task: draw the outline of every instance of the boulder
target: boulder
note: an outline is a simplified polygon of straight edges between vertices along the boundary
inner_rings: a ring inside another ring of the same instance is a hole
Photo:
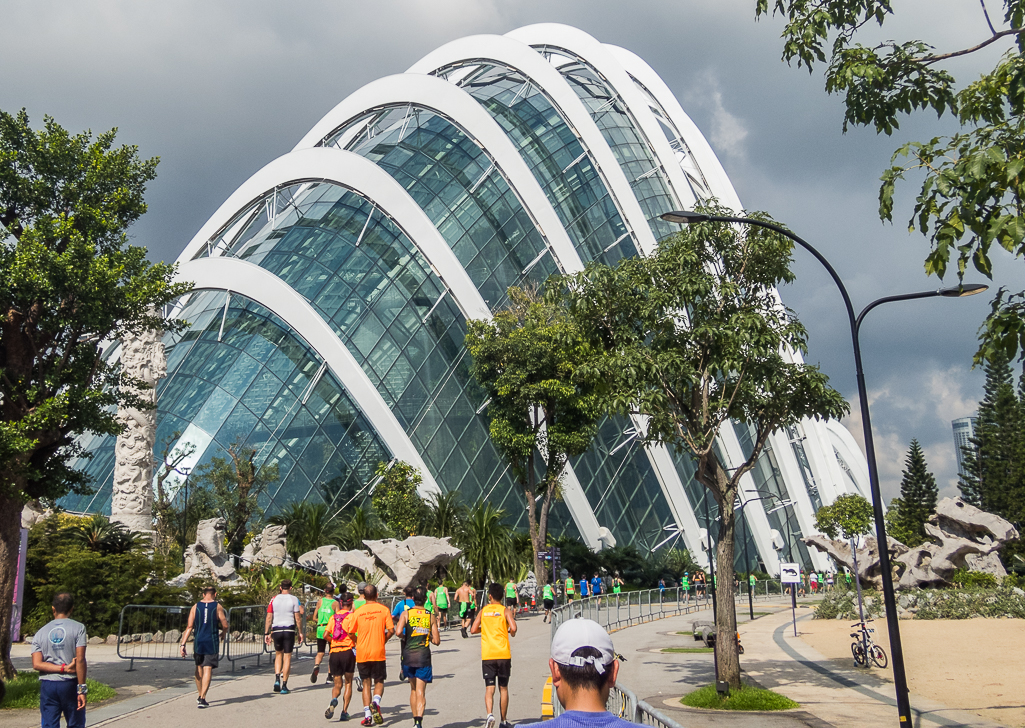
[[[197,527],[196,543],[187,548],[185,554],[185,572],[169,582],[172,586],[184,586],[189,579],[196,578],[214,582],[223,585],[239,583],[239,578],[224,547],[226,525],[223,518],[213,518],[200,521]]]
[[[175,643],[180,642],[181,636],[182,633],[178,630],[174,629],[166,632],[164,636],[165,642],[170,643]]]
[[[838,563],[846,567],[859,578],[863,586],[882,590],[882,579],[877,542],[873,536],[865,538],[861,547],[857,549],[857,569],[854,568],[854,560],[849,542],[829,539],[821,535],[816,535],[802,539],[804,543],[826,553]],[[907,547],[894,539],[888,537],[889,554],[892,562],[899,556],[907,552]]]
[[[105,641],[106,645],[118,645],[118,636],[115,634],[109,634]]]
[[[97,645],[105,643],[102,637],[97,636],[93,636],[88,639],[88,644],[93,645]]]
[[[361,550],[342,551],[335,546],[329,545],[302,554],[297,560],[299,564],[325,574],[329,574],[332,578],[350,569],[355,569],[362,572],[365,577],[371,575],[377,568],[374,558],[366,552]]]
[[[448,537],[440,538],[425,536],[412,536],[401,541],[395,539],[367,540],[363,542],[371,551],[384,572],[384,577],[378,586],[384,590],[392,589],[401,590],[409,586],[426,582],[434,570],[455,560],[462,554],[461,550],[451,545]]]
[[[536,596],[538,589],[537,580],[533,571],[528,571],[526,578],[517,584],[517,593],[521,598],[530,599]]]
[[[156,643],[164,643],[164,633],[161,631],[153,632],[152,641]]]

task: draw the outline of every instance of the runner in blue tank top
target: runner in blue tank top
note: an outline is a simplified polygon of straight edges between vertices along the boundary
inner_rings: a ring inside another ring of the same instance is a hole
[[[229,625],[224,608],[216,599],[216,589],[212,586],[204,587],[202,600],[193,606],[189,615],[187,627],[181,639],[181,656],[186,658],[186,646],[190,635],[194,633],[195,639],[193,649],[195,664],[195,679],[198,693],[197,704],[198,708],[205,708],[209,706],[206,698],[210,685],[213,670],[218,666],[219,648],[219,641],[227,635]]]

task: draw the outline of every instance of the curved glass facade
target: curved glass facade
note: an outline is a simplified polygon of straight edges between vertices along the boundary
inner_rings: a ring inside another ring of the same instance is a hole
[[[492,58],[487,39],[473,39],[463,55],[449,53],[439,68],[424,68],[454,85],[436,109],[424,92],[440,82],[415,74],[365,90],[366,105],[343,104],[319,125],[315,140],[271,163],[239,188],[237,209],[219,211],[180,257],[205,283],[180,302],[178,315],[192,323],[186,334],[166,337],[169,376],[158,384],[158,444],[179,441],[197,449],[184,466],[195,470],[239,441],[256,448],[258,464],[270,467],[274,481],[262,504],[271,513],[293,501],[323,501],[337,510],[366,496],[376,465],[403,453],[424,468],[425,486],[462,493],[464,503],[484,499],[505,510],[507,521],[523,526],[525,503],[488,436],[487,402],[472,380],[465,344],[466,312],[504,307],[509,286],[541,282],[560,268],[539,219],[561,226],[583,262],[613,263],[639,253],[635,233],[663,238],[672,232],[657,216],[679,204],[664,165],[680,164],[701,196],[713,193],[661,102],[634,78],[646,104],[631,109],[589,60],[577,55],[554,42]],[[570,463],[571,472],[549,517],[552,533],[579,534],[594,548],[605,526],[621,545],[634,544],[644,552],[684,542],[701,555],[700,527],[717,534],[718,507],[694,478],[694,462],[670,450],[673,466],[639,444],[629,419],[606,418],[590,450]],[[813,558],[801,544],[797,509],[848,486],[815,469],[796,431],[762,455],[746,486],[791,504],[777,511],[765,507],[769,526],[780,531],[806,564]],[[62,505],[72,510],[109,510],[115,438],[93,437],[80,440],[94,458],[77,463],[98,486],[94,496],[69,496]],[[520,155],[533,178],[520,179],[520,164],[505,170],[479,138],[498,132],[476,107],[482,107]],[[753,537],[749,519],[761,501],[746,505],[736,554],[748,545],[752,563],[775,564],[772,543]],[[271,291],[239,286],[260,302],[233,292],[228,270],[251,276],[256,265]],[[656,129],[646,113],[656,118],[677,158],[661,159],[641,129]],[[549,89],[502,59],[511,59],[555,87]],[[742,451],[750,451],[750,431],[735,425]],[[616,169],[600,169],[595,160],[616,159]],[[609,182],[638,201],[617,199]],[[517,188],[539,184],[544,198]],[[366,159],[387,173],[369,175]]]

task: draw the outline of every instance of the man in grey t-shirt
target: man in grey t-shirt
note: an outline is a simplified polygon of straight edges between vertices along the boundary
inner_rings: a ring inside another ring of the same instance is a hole
[[[85,728],[85,711],[87,695],[86,678],[87,671],[86,656],[87,635],[84,625],[70,618],[74,604],[72,594],[64,592],[55,595],[52,604],[54,619],[43,627],[34,635],[32,643],[32,667],[40,673],[40,694],[41,728],[60,728],[60,716],[64,716],[68,728]]]

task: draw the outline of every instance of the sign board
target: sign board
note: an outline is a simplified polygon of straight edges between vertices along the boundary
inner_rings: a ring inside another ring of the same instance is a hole
[[[796,563],[781,563],[781,582],[785,584],[793,584],[800,583],[800,566]]]

